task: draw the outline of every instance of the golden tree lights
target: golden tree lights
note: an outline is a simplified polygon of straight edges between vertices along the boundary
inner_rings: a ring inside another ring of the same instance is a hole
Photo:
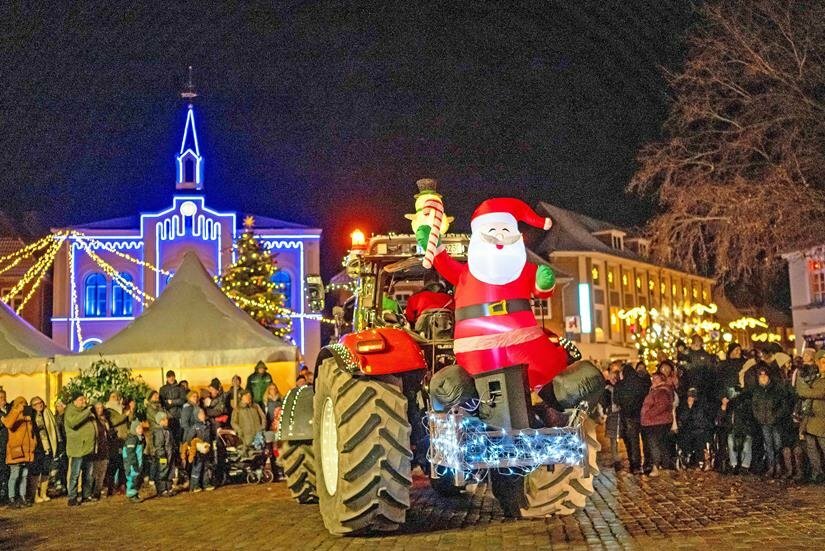
[[[672,359],[676,357],[676,343],[680,340],[686,341],[694,335],[702,337],[707,351],[713,354],[718,353],[723,347],[723,343],[731,341],[731,333],[723,332],[719,323],[709,317],[714,315],[718,309],[715,303],[709,304],[688,304],[672,309],[664,307],[660,310],[654,308],[649,310],[644,306],[619,311],[617,316],[629,326],[632,339],[639,353],[641,359],[650,364],[657,362],[662,355]]]
[[[233,246],[237,253],[236,260],[217,281],[224,293],[261,325],[277,336],[287,338],[291,332],[292,312],[285,304],[284,285],[275,283],[273,279],[278,270],[276,262],[272,255],[251,232],[255,220],[251,217],[247,217],[244,222],[245,230],[239,237]]]

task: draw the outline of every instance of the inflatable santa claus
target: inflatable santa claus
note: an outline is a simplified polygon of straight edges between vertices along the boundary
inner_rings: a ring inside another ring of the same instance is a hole
[[[517,223],[521,222],[546,230],[551,227],[551,220],[540,216],[521,200],[510,198],[497,198],[484,201],[473,214],[471,224],[472,230],[466,264],[451,258],[442,245],[437,249],[433,263],[434,268],[455,287],[455,335],[454,350],[458,364],[473,375],[517,364],[526,364],[530,387],[534,390],[546,384],[567,367],[567,354],[563,348],[549,339],[534,317],[530,297],[548,298],[554,293],[555,275],[549,265],[538,266],[527,261],[527,251]],[[429,238],[427,232],[418,232],[419,242],[425,249]]]

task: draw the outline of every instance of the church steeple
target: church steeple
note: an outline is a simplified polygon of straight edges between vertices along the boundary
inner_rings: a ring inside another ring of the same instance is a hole
[[[176,157],[176,168],[177,172],[176,185],[176,190],[193,191],[201,191],[203,187],[203,159],[199,151],[195,122],[193,102],[198,95],[192,81],[192,67],[189,66],[188,82],[181,94],[181,98],[187,101],[187,115],[180,150]]]

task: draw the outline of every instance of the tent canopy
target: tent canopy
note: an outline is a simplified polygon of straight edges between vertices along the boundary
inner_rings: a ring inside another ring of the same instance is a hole
[[[43,371],[49,360],[59,354],[65,354],[69,351],[55,343],[17,315],[11,307],[0,301],[0,374],[30,374]]]
[[[261,360],[269,362],[297,361],[298,355],[296,347],[273,335],[235,305],[217,286],[193,252],[187,252],[182,264],[161,295],[143,313],[124,329],[104,342],[88,350],[68,356],[62,355],[55,359],[55,371],[76,371],[87,366],[99,356],[113,361],[120,366],[135,369],[157,368],[174,369],[223,366],[237,364],[254,364]]]

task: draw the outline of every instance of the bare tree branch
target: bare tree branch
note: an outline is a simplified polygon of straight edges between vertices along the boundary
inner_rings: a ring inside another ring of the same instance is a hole
[[[654,253],[663,261],[720,278],[723,283],[746,284],[762,290],[782,265],[777,253],[819,234],[825,238],[825,36],[825,2],[776,0],[715,0],[701,7],[702,22],[691,39],[689,56],[681,73],[665,72],[674,99],[664,126],[666,139],[643,147],[637,157],[640,165],[628,187],[631,192],[653,195],[661,210],[647,227]]]

